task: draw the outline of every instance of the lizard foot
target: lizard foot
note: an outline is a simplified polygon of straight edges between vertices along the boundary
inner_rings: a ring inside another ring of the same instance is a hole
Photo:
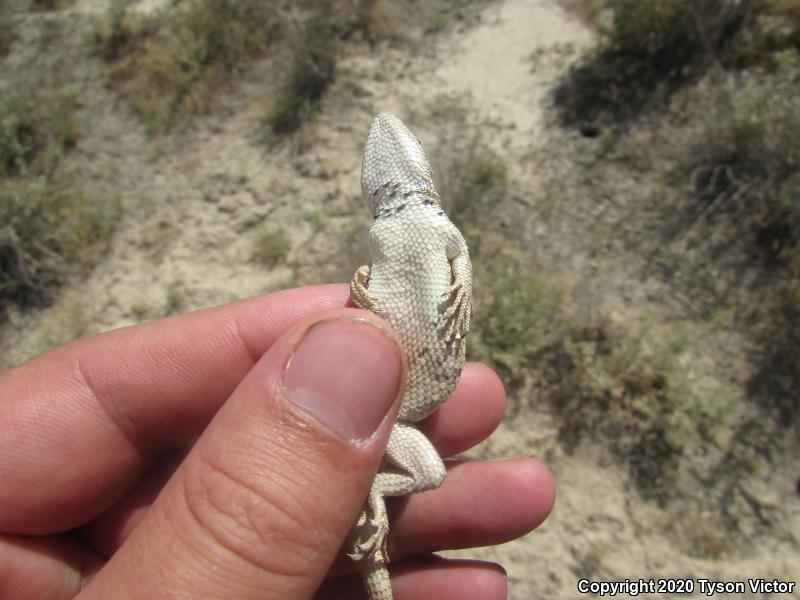
[[[445,308],[438,326],[439,331],[444,331],[443,338],[446,342],[466,337],[469,328],[472,310],[471,291],[460,283],[454,283],[446,295],[446,299],[444,303]]]
[[[367,518],[363,513],[356,526],[356,530],[361,534],[352,545],[352,551],[347,555],[352,559],[356,561],[361,561],[369,558],[374,561],[381,564],[389,564],[388,549],[388,539],[389,527],[388,523]]]
[[[350,287],[351,295],[355,304],[361,308],[369,310],[373,312],[377,312],[375,304],[371,297],[367,288],[369,282],[371,270],[370,265],[362,265],[355,273],[351,282]]]

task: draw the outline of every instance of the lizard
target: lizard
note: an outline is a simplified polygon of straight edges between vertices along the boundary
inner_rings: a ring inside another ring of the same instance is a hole
[[[408,375],[396,422],[391,431],[383,461],[375,477],[363,510],[351,534],[349,556],[356,561],[370,600],[392,600],[392,593],[388,570],[387,540],[389,523],[385,500],[386,496],[403,496],[439,487],[445,478],[445,465],[433,445],[415,424],[434,412],[453,392],[464,364],[467,335],[472,314],[472,267],[465,238],[444,212],[432,178],[432,171],[420,142],[396,115],[381,112],[374,119],[369,130],[362,159],[361,178],[362,194],[373,216],[369,237],[371,264],[358,267],[351,282],[351,295],[355,304],[386,319],[399,336],[408,361]]]

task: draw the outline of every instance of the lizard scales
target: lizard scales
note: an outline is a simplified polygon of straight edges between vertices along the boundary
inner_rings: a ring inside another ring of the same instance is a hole
[[[445,467],[433,445],[413,424],[431,414],[449,397],[456,385],[464,363],[465,343],[472,311],[471,295],[472,273],[467,246],[463,237],[444,212],[434,185],[430,166],[419,141],[395,114],[381,113],[373,120],[363,154],[361,180],[363,196],[375,218],[370,229],[371,264],[359,267],[351,283],[351,294],[356,304],[387,319],[400,338],[409,364],[408,378],[397,421],[391,432],[384,461],[374,480],[365,508],[354,529],[351,540],[351,555],[358,563],[370,600],[391,600],[392,595],[387,566],[386,546],[389,524],[384,497],[402,496],[438,487],[444,479]]]

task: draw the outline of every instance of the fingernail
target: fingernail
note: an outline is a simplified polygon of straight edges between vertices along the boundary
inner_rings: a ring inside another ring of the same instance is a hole
[[[346,439],[363,439],[369,437],[378,427],[396,399],[401,384],[401,364],[399,351],[393,340],[377,327],[365,321],[335,319],[316,324],[308,330],[290,359],[282,378],[286,394],[290,401],[312,414],[320,421]]]

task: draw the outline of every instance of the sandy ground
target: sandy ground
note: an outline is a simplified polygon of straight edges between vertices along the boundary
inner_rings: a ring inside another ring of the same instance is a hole
[[[109,194],[121,194],[126,211],[109,254],[86,280],[63,294],[54,306],[37,314],[15,315],[0,337],[0,348],[10,365],[28,357],[47,345],[78,333],[91,333],[303,283],[346,280],[365,259],[363,238],[369,220],[359,194],[359,160],[365,132],[374,113],[389,109],[406,117],[433,155],[447,137],[437,133],[432,107],[465,106],[465,123],[485,131],[485,138],[512,161],[511,178],[520,190],[535,190],[540,183],[529,157],[553,144],[561,133],[548,123],[547,96],[555,81],[593,40],[593,34],[551,0],[508,0],[488,6],[479,25],[438,36],[411,61],[400,51],[386,47],[369,55],[346,56],[316,125],[304,134],[314,141],[309,152],[299,153],[289,143],[269,151],[258,143],[252,125],[252,106],[263,89],[258,82],[248,82],[213,115],[197,119],[188,131],[150,143],[139,121],[103,87],[99,74],[90,70],[84,77],[92,99],[82,104],[92,128],[69,159],[97,189]],[[683,578],[741,581],[750,577],[798,579],[800,515],[796,497],[785,518],[794,534],[757,539],[722,561],[691,558],[670,533],[675,516],[639,499],[625,473],[617,465],[596,459],[588,448],[568,456],[557,444],[553,420],[533,410],[510,420],[473,455],[491,457],[524,454],[542,456],[556,472],[559,494],[554,513],[540,529],[513,543],[454,554],[500,561],[508,570],[511,599],[578,598],[577,583],[581,576],[596,580]],[[253,233],[264,223],[286,228],[292,245],[287,264],[268,271],[250,260]],[[540,262],[563,257],[563,263],[548,268],[577,272],[586,256],[569,247],[539,254]],[[106,8],[100,0],[82,0],[72,10],[91,12]],[[138,8],[146,11],[158,3],[140,1]],[[663,593],[651,597],[684,598],[688,595]],[[728,594],[726,598],[771,596]],[[792,496],[781,490],[777,500]],[[314,225],[321,215],[324,227]]]

